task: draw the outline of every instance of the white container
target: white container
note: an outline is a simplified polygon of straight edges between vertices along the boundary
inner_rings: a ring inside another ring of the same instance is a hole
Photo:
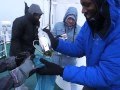
[[[47,56],[51,56],[52,52],[50,39],[49,38],[47,34],[48,33],[43,32],[45,31],[39,30],[38,36],[39,40],[39,45],[41,47],[42,51],[40,49],[40,47],[39,49],[37,48],[38,46],[37,47],[34,43],[36,42],[34,41],[38,41],[38,40],[34,40],[33,43],[33,45],[37,50],[43,53],[43,54]]]

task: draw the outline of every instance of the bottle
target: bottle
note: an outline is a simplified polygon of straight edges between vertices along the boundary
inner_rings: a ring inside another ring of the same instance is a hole
[[[43,54],[47,56],[51,56],[53,51],[51,47],[51,43],[49,38],[47,34],[48,33],[43,32],[45,31],[40,30],[38,34],[39,42],[39,44],[42,49]]]

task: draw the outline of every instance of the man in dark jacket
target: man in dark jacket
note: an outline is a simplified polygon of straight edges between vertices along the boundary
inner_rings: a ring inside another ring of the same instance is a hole
[[[10,49],[10,56],[16,56],[18,53],[23,52],[29,52],[30,54],[34,54],[35,49],[33,45],[33,41],[36,40],[38,40],[38,29],[40,25],[40,24],[39,20],[41,16],[43,13],[38,5],[34,4],[32,4],[28,9],[28,11],[26,11],[25,15],[21,17],[15,19],[14,23],[13,21],[12,31],[12,35]],[[21,88],[20,86],[19,89],[23,90],[23,87],[24,86],[26,88],[23,84]]]
[[[38,40],[38,29],[40,25],[40,24],[39,20],[41,16],[43,13],[38,5],[34,4],[32,4],[29,8],[25,15],[21,17],[15,19],[14,23],[13,21],[12,31],[12,35],[10,49],[10,56],[15,56],[19,53],[25,51],[29,52],[30,54],[34,54],[35,48],[33,46],[33,42],[34,40]]]

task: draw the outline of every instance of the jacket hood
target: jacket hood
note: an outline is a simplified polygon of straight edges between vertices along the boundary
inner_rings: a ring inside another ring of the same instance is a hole
[[[111,20],[111,22],[115,22],[114,23],[118,20],[118,18],[120,15],[120,0],[107,0],[108,4],[109,4],[109,8]]]
[[[74,18],[72,19],[76,20],[74,21],[77,22],[77,18],[78,14],[77,9],[74,7],[69,7],[68,10],[67,10],[63,20],[65,23],[65,21],[69,15],[70,16]]]
[[[40,5],[34,4],[33,4],[29,7],[28,12],[31,13],[33,16],[34,13],[38,13],[38,14],[42,15],[43,13],[39,6]]]
[[[99,9],[102,5],[105,0],[92,0],[96,5],[98,8]]]
[[[104,8],[102,8],[106,2],[108,2],[110,9],[109,7],[110,11],[110,14],[113,15],[113,13],[115,17],[116,16],[120,13],[120,0],[91,0],[96,3],[97,7],[99,8],[101,12],[104,11]]]
[[[101,15],[99,19],[98,17],[94,22],[90,22],[88,21],[89,24],[93,31],[93,32],[97,30],[98,33],[100,33],[100,35],[104,36],[102,37],[109,35],[108,33],[112,31],[111,30],[113,31],[115,29],[109,29],[111,28],[115,28],[116,22],[117,22],[120,15],[120,0],[92,0],[97,5],[99,12],[98,10],[99,14],[97,15]],[[100,26],[101,24],[102,26],[103,27]],[[101,29],[102,28],[104,29]]]
[[[29,8],[26,2],[24,2],[25,4],[25,8],[24,13],[26,14],[27,13]]]

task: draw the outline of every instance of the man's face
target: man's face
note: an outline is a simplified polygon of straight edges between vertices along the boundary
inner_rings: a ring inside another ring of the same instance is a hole
[[[69,27],[76,25],[75,24],[75,20],[70,17],[69,17],[66,22]]]
[[[80,0],[80,2],[82,6],[82,12],[88,21],[89,20],[90,20],[94,18],[97,12],[97,8],[95,4],[96,3],[92,1],[94,0]]]
[[[35,21],[39,21],[39,18],[40,20],[41,15],[37,13],[34,13],[33,16]]]

